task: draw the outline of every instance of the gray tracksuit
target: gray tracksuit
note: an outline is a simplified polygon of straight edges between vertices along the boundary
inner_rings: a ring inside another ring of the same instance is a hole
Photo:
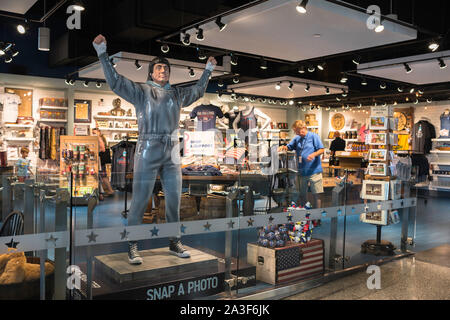
[[[182,184],[181,171],[179,161],[173,161],[171,156],[174,145],[178,146],[178,136],[170,137],[178,128],[181,107],[189,106],[204,95],[212,71],[214,67],[210,62],[201,77],[195,85],[183,88],[173,87],[167,85],[163,88],[150,81],[142,84],[134,82],[118,74],[110,62],[106,52],[102,52],[95,46],[100,58],[106,79],[113,92],[135,106],[138,121],[139,137],[135,153],[135,157],[132,200],[128,218],[128,225],[137,225],[142,223],[143,216],[153,190],[156,177],[160,176],[165,197],[165,209],[167,222],[175,222],[179,221],[180,200]],[[175,157],[179,157],[179,152],[174,150]]]

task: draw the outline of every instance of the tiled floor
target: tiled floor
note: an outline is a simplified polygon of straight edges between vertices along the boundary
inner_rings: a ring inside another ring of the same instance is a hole
[[[290,296],[286,300],[397,300],[446,300],[450,299],[450,245],[445,245],[419,253],[415,256],[393,261],[380,266],[381,284],[381,289],[368,289],[367,283],[368,279],[371,275],[363,271],[357,273],[296,295]]]

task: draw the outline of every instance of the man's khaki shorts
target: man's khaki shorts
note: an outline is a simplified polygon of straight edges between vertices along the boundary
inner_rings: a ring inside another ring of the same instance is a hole
[[[323,193],[324,192],[323,185],[323,178],[322,173],[318,173],[308,176],[302,176],[298,175],[297,184],[298,189],[301,195],[306,195],[308,190],[308,184],[310,187],[312,195],[313,194]]]

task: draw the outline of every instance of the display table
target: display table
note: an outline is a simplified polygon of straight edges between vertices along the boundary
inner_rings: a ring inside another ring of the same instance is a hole
[[[365,157],[365,153],[363,152],[354,152],[340,151],[336,151],[336,156],[339,160],[339,166],[341,169],[346,168],[344,169],[351,168],[361,168],[362,166],[362,161]]]

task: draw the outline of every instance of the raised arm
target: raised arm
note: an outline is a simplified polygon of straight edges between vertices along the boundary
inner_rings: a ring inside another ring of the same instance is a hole
[[[205,92],[212,72],[217,64],[217,62],[213,57],[209,57],[207,62],[206,67],[201,77],[197,82],[197,83],[191,86],[184,88],[179,88],[179,90],[181,101],[181,107],[185,107],[190,105],[199,99],[203,96]]]
[[[128,79],[117,73],[115,69],[112,65],[109,59],[106,48],[106,40],[104,36],[99,35],[93,40],[93,45],[96,51],[103,68],[104,74],[107,82],[113,92],[127,101],[134,105],[139,104],[143,97],[143,91],[142,87],[138,84]]]

